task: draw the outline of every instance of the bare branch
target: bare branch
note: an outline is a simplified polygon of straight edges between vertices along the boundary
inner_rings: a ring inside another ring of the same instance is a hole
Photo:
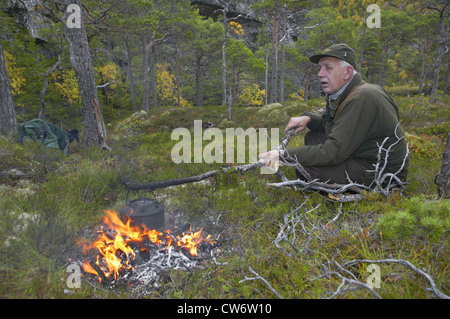
[[[344,294],[345,292],[363,288],[368,290],[378,299],[383,299],[375,291],[374,289],[367,284],[359,281],[356,278],[352,273],[345,269],[338,263],[333,259],[329,262],[338,268],[338,271],[334,271],[328,268],[325,264],[321,264],[325,272],[321,275],[310,280],[313,281],[326,277],[327,278],[334,275],[342,279],[341,283],[335,291],[331,294],[330,299],[335,297],[335,296]],[[353,278],[349,278],[340,273],[339,271],[343,271],[345,273],[351,276]]]
[[[406,153],[403,159],[401,167],[394,173],[384,173],[388,163],[389,155],[393,151],[393,147],[395,146],[403,140],[406,136],[399,137],[397,132],[399,125],[398,123],[394,132],[395,133],[396,141],[391,144],[387,149],[384,146],[390,137],[386,137],[383,141],[381,145],[379,145],[379,150],[377,156],[377,163],[374,165],[375,169],[369,172],[374,172],[374,180],[371,186],[375,184],[374,190],[379,192],[386,196],[390,193],[391,189],[395,187],[397,188],[404,189],[405,188],[404,184],[397,175],[402,171],[406,164],[409,154],[409,144],[406,145]],[[386,186],[384,186],[386,178],[389,178],[389,181]],[[383,150],[385,154],[383,159],[382,156]]]
[[[435,293],[438,298],[443,299],[450,299],[450,297],[447,295],[441,292],[437,287],[432,277],[409,262],[410,261],[402,260],[391,259],[371,260],[357,259],[355,260],[349,261],[344,264],[344,267],[351,266],[361,263],[395,263],[400,264],[407,267],[425,277],[430,284],[431,286],[431,290]]]
[[[257,277],[250,277],[252,278],[247,277],[246,278],[238,282],[240,283],[251,280],[260,280],[264,282],[268,287],[278,298],[283,299],[284,299],[271,285],[267,280],[252,269],[250,265],[249,268],[249,270]]]
[[[305,201],[302,205],[292,210],[290,214],[284,214],[284,224],[280,226],[280,230],[276,237],[273,241],[274,245],[289,257],[298,257],[298,253],[301,252],[305,257],[310,250],[309,247],[312,237],[313,232],[320,227],[313,224],[308,218],[308,214],[312,212],[317,210],[320,206],[320,204],[314,208],[301,214],[298,213],[303,206],[307,202]],[[296,233],[298,225],[302,228],[298,231],[300,231],[300,235],[304,234],[305,236],[303,248],[299,249],[296,245],[297,233]],[[279,243],[283,241],[288,243],[295,253],[295,256],[291,254],[281,247]],[[310,225],[306,225],[307,222]]]
[[[398,123],[394,132],[396,140],[386,148],[385,146],[389,139],[387,136],[378,147],[377,162],[374,166],[374,170],[368,171],[374,173],[374,180],[370,186],[367,186],[352,182],[347,173],[348,184],[332,184],[320,182],[317,180],[311,180],[311,177],[297,159],[292,157],[286,152],[281,158],[281,165],[289,167],[294,167],[303,178],[295,180],[289,180],[283,179],[282,182],[268,184],[269,187],[279,188],[284,186],[293,187],[297,190],[304,191],[320,191],[328,194],[331,200],[339,202],[354,202],[362,199],[361,192],[366,191],[379,192],[387,197],[393,188],[405,189],[404,182],[398,176],[405,166],[409,155],[408,143],[406,146],[406,152],[401,167],[394,173],[386,173],[389,158],[389,154],[393,152],[393,148],[401,142],[406,136],[398,137]],[[346,193],[350,191],[357,194],[346,195]],[[283,150],[283,144],[277,150]]]
[[[105,84],[98,86],[96,87],[99,88],[104,88],[110,85],[118,83],[117,81],[112,81],[114,82],[109,82]]]

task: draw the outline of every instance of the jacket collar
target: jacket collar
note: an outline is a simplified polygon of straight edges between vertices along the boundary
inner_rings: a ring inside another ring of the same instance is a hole
[[[330,104],[331,109],[336,109],[342,101],[346,100],[345,99],[354,87],[359,84],[363,81],[361,75],[357,72],[347,84],[346,84],[339,90],[335,93],[331,95],[327,95],[327,99],[329,99],[331,104],[331,106]]]

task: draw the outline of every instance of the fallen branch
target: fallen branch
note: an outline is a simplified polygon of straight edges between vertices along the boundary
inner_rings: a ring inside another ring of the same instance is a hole
[[[370,188],[364,185],[355,183],[343,184],[329,184],[317,181],[318,180],[306,181],[298,179],[296,180],[290,180],[282,182],[276,183],[272,183],[266,184],[270,187],[277,188],[287,186],[301,186],[300,190],[305,190],[303,191],[309,190],[326,192],[326,193],[334,195],[340,195],[345,192],[350,191],[357,192],[355,193],[360,193],[364,190],[371,190]]]
[[[333,259],[329,262],[333,262],[334,267],[336,265],[339,271],[332,270],[328,268],[325,264],[321,264],[325,271],[325,273],[310,280],[313,281],[326,277],[330,277],[332,275],[339,277],[342,281],[338,288],[330,295],[329,299],[333,298],[338,295],[341,295],[348,291],[359,289],[366,289],[373,294],[376,299],[383,299],[375,291],[374,289],[367,284],[359,281],[356,278],[352,273],[345,269],[340,265]],[[339,272],[340,270],[347,274],[353,278],[348,278]]]
[[[161,188],[169,187],[170,186],[174,186],[187,183],[198,182],[214,176],[218,174],[220,170],[215,170],[193,176],[183,178],[166,180],[162,181],[158,181],[143,183],[134,182],[125,177],[120,177],[120,181],[126,186],[127,190],[147,190],[152,191]]]
[[[252,269],[250,265],[249,268],[249,270],[257,277],[252,277],[250,278],[246,277],[240,281],[238,282],[240,283],[251,280],[260,280],[264,282],[268,287],[278,298],[283,299],[284,299],[271,285],[267,280]]]
[[[431,285],[431,290],[435,293],[438,298],[443,299],[450,299],[450,297],[447,295],[441,292],[437,287],[432,277],[412,264],[408,261],[404,260],[389,259],[373,260],[369,260],[357,259],[355,260],[350,261],[346,262],[343,266],[345,267],[348,266],[352,266],[356,264],[363,263],[395,263],[400,264],[407,267],[425,277],[430,284]]]
[[[280,242],[284,241],[289,244],[296,254],[300,252],[305,256],[309,253],[309,246],[312,236],[313,231],[317,229],[318,227],[312,224],[307,215],[311,212],[316,211],[320,205],[319,205],[303,214],[299,214],[298,212],[303,206],[307,202],[305,201],[304,203],[295,209],[289,214],[284,214],[284,224],[280,226],[280,230],[276,237],[273,241],[274,245],[282,251],[289,257],[295,257],[280,246]],[[305,242],[304,246],[300,250],[296,247],[295,242],[297,235],[296,231],[297,225],[301,226],[301,234],[303,233],[305,236]],[[306,225],[305,221],[309,223],[310,227]]]
[[[177,179],[173,179],[161,181],[157,181],[145,183],[140,183],[132,181],[126,177],[122,176],[120,179],[121,183],[124,184],[127,190],[147,190],[152,191],[161,188],[183,184],[197,182],[204,180],[222,173],[231,171],[237,172],[241,174],[245,174],[246,172],[260,168],[265,165],[265,160],[258,160],[258,161],[248,164],[234,166],[230,166],[210,171],[200,174],[188,177],[185,177]],[[279,149],[285,148],[289,141],[295,133],[294,129],[290,129],[292,130],[287,131],[283,137],[280,141]]]
[[[338,202],[354,202],[362,199],[361,193],[364,191],[374,192],[378,192],[386,196],[395,188],[404,189],[405,185],[398,176],[405,166],[409,155],[408,145],[406,145],[406,152],[401,167],[394,173],[386,173],[389,156],[395,146],[403,140],[405,136],[399,137],[397,132],[399,125],[395,127],[395,136],[396,140],[387,149],[385,146],[390,137],[386,137],[378,147],[377,162],[374,166],[374,170],[368,172],[374,173],[374,180],[371,185],[367,186],[352,182],[347,173],[348,184],[331,184],[320,182],[317,180],[311,180],[310,176],[296,158],[294,158],[285,152],[285,156],[281,156],[281,162],[283,166],[293,167],[304,178],[295,180],[282,179],[282,182],[276,183],[270,183],[266,185],[273,188],[286,187],[292,187],[296,190],[305,191],[317,191],[326,193],[331,200]],[[348,195],[348,192],[357,193]]]

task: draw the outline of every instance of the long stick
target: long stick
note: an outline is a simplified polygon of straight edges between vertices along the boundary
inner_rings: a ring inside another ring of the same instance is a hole
[[[247,171],[256,169],[265,166],[265,160],[259,160],[253,163],[235,166],[231,166],[224,168],[210,171],[200,174],[188,177],[181,178],[177,179],[173,179],[161,181],[157,181],[146,183],[140,183],[134,182],[123,176],[120,179],[121,183],[124,184],[127,190],[147,190],[152,191],[159,188],[163,188],[187,183],[198,182],[217,175],[217,174],[233,170],[242,174],[246,173]],[[280,146],[276,149],[280,150],[285,148],[289,142],[289,141],[295,134],[295,128],[285,132],[284,136],[280,141]]]

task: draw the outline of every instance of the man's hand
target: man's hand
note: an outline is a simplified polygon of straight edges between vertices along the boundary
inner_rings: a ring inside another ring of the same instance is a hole
[[[295,131],[296,134],[305,129],[311,120],[312,119],[308,116],[304,115],[300,117],[292,117],[289,121],[285,129],[285,131],[288,131],[289,129],[296,128]]]
[[[265,165],[270,168],[277,172],[280,164],[279,160],[280,152],[277,150],[271,150],[271,151],[264,153],[263,153],[258,156],[260,160],[265,160]]]

